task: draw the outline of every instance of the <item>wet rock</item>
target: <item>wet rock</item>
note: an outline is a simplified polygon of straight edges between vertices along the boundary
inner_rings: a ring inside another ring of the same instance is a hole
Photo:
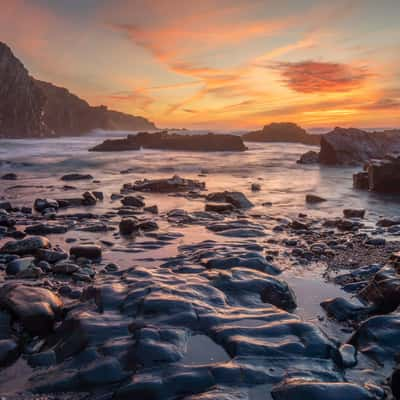
[[[295,220],[290,223],[290,227],[295,230],[308,230],[309,228],[308,224],[298,220]]]
[[[271,393],[274,400],[294,400],[298,399],[311,400],[342,400],[346,399],[350,400],[377,400],[376,396],[365,388],[361,386],[352,383],[338,382],[329,383],[327,382],[317,382],[302,380],[290,380],[284,382],[278,386],[274,387]]]
[[[37,335],[41,336],[46,335],[52,330],[54,323],[61,315],[63,304],[61,300],[57,295],[46,289],[38,287],[33,287],[17,283],[9,283],[4,285],[0,289],[0,306],[13,314],[16,318],[20,320],[26,330],[33,335]]]
[[[338,229],[342,231],[356,231],[362,227],[364,225],[360,223],[360,222],[348,219],[340,219],[336,221],[335,224]]]
[[[301,155],[300,159],[298,160],[297,161],[298,164],[303,164],[307,165],[314,164],[318,164],[319,162],[319,153],[318,153],[314,151],[309,151]]]
[[[14,340],[10,339],[3,339],[1,340],[0,341],[0,367],[3,367],[13,362],[18,357],[19,353],[19,349],[17,344]]]
[[[296,300],[294,293],[286,282],[282,281],[262,272],[252,270],[245,268],[239,268],[237,267],[219,274],[217,278],[213,281],[213,285],[228,295],[233,294],[238,297],[248,297],[255,296],[255,304],[259,298],[264,303],[268,303],[287,311],[292,311],[297,307]]]
[[[146,206],[143,200],[139,197],[135,196],[127,196],[121,199],[121,203],[125,206],[134,207],[138,207],[138,208]]]
[[[122,235],[130,235],[138,232],[139,228],[137,220],[136,220],[132,218],[124,218],[120,221],[119,226],[119,230]]]
[[[161,179],[149,180],[145,179],[141,181],[136,181],[133,186],[133,190],[147,192],[169,193],[182,192],[188,192],[194,190],[205,190],[205,183],[200,181],[182,178],[176,175],[171,178],[167,179]]]
[[[29,355],[27,359],[28,362],[30,366],[35,367],[49,367],[56,364],[57,362],[55,353],[51,350],[47,350],[49,351],[45,351],[38,353]]]
[[[344,322],[359,321],[367,317],[371,309],[366,307],[356,305],[343,298],[337,297],[337,298],[326,300],[321,303],[321,307],[326,311],[328,315],[334,318],[340,322]]]
[[[154,221],[143,221],[138,224],[138,228],[142,231],[146,232],[150,232],[158,230],[159,228],[158,224]]]
[[[377,226],[384,227],[389,227],[397,225],[400,225],[400,217],[395,217],[391,218],[383,218],[381,219],[377,222]]]
[[[25,233],[31,235],[39,235],[58,234],[63,234],[67,232],[68,228],[64,226],[60,225],[55,225],[47,224],[39,223],[41,224],[37,224],[29,226],[25,228]]]
[[[205,263],[205,267],[211,269],[230,269],[236,267],[245,267],[247,268],[265,272],[274,275],[280,274],[281,272],[279,268],[267,262],[267,260],[262,255],[255,253],[244,253],[239,256],[217,257],[209,257]]]
[[[392,374],[390,381],[390,385],[393,395],[394,396],[396,400],[400,399],[400,369],[398,368],[396,368]]]
[[[381,363],[395,360],[396,356],[400,351],[400,314],[396,313],[385,315],[375,316],[363,321],[351,338],[349,343],[355,346],[359,352],[361,352],[377,361]]]
[[[354,218],[358,218],[363,219],[365,216],[366,210],[364,209],[344,209],[343,212],[344,217],[349,219]]]
[[[350,368],[354,367],[357,363],[357,359],[356,357],[357,351],[355,347],[349,344],[343,344],[339,349],[340,354],[343,367],[346,368]]]
[[[88,191],[86,192],[84,192],[82,196],[83,200],[82,201],[82,205],[87,206],[92,206],[96,205],[97,201],[97,199],[94,195],[94,194]]]
[[[400,176],[399,172],[400,164],[400,158],[398,154],[394,155],[387,155],[381,160],[376,160],[370,161],[367,167],[368,174],[369,180],[369,190],[374,192],[385,193],[399,193],[400,189],[399,190]]]
[[[220,235],[230,237],[261,237],[266,235],[265,231],[263,226],[258,224],[253,223],[247,220],[238,220],[236,221],[220,222],[207,225],[207,229],[208,229]]]
[[[255,192],[261,191],[261,185],[258,183],[252,183],[251,185],[251,189],[254,193]]]
[[[231,212],[235,210],[235,207],[230,203],[207,203],[205,206],[205,211],[210,212],[227,213]]]
[[[34,201],[34,209],[39,212],[44,212],[46,209],[51,208],[55,209],[56,211],[59,207],[59,204],[57,200],[51,199],[43,199],[39,198]]]
[[[80,267],[74,263],[66,262],[62,261],[64,262],[60,262],[52,266],[51,268],[54,273],[65,274],[69,275],[74,273],[80,270]]]
[[[385,246],[386,244],[386,239],[382,237],[377,237],[375,238],[368,238],[365,242],[366,245],[375,246]]]
[[[10,210],[12,210],[12,206],[10,202],[8,201],[0,200],[0,210],[12,211]]]
[[[104,196],[103,192],[99,191],[93,191],[92,193],[97,200],[102,201],[104,200]]]
[[[368,172],[360,172],[353,175],[353,187],[356,189],[364,190],[368,190],[369,188],[369,179]]]
[[[5,180],[17,180],[17,174],[13,173],[8,173],[3,175],[2,175],[0,179]]]
[[[68,258],[68,254],[61,249],[54,250],[40,249],[39,249],[36,254],[36,258],[39,260],[45,261],[51,263],[55,263],[64,259]]]
[[[100,246],[96,245],[78,245],[70,248],[70,256],[72,256],[76,258],[80,258],[80,257],[92,260],[97,260],[101,258],[102,254],[102,250]]]
[[[154,214],[158,214],[159,210],[158,212],[158,207],[157,205],[153,205],[155,206],[144,207],[144,211]]]
[[[376,273],[372,278],[366,287],[359,292],[359,296],[373,304],[380,313],[388,313],[394,311],[400,304],[400,277],[395,268],[391,265],[387,265]]]
[[[0,253],[5,253],[21,255],[26,255],[35,254],[40,249],[47,249],[51,246],[49,241],[47,238],[40,236],[33,236],[21,240],[17,240],[11,241],[5,243],[0,250]]]
[[[218,192],[210,193],[206,196],[206,200],[210,202],[224,203],[228,203],[232,204],[235,208],[244,209],[253,207],[253,205],[242,192],[232,192],[226,191],[224,192]]]
[[[66,181],[87,180],[92,180],[93,178],[93,176],[89,174],[84,174],[74,173],[72,173],[70,174],[62,175],[61,180]]]
[[[324,202],[326,201],[326,199],[322,197],[312,194],[307,194],[305,199],[306,203],[313,204]]]
[[[24,257],[26,258],[21,258],[11,261],[7,264],[6,273],[9,275],[16,275],[23,271],[24,271],[30,268],[34,265],[34,257]]]

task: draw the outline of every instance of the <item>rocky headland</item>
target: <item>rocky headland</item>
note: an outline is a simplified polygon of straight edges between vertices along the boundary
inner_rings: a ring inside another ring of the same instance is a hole
[[[157,129],[153,123],[142,117],[130,115],[110,110],[105,106],[92,107],[87,102],[72,94],[67,89],[45,82],[39,81],[32,77],[21,62],[13,54],[10,48],[0,41],[0,99],[0,137],[17,138],[28,138],[81,135],[95,129],[114,130],[130,130]]]

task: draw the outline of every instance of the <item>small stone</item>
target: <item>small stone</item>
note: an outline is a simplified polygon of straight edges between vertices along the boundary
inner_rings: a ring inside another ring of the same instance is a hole
[[[10,261],[7,265],[6,269],[6,273],[9,275],[16,275],[23,271],[27,270],[28,269],[34,265],[34,258],[32,257],[24,257],[26,258],[21,258]]]
[[[252,183],[251,186],[251,190],[254,192],[261,191],[261,185],[257,183]]]
[[[319,203],[321,202],[325,202],[326,200],[325,198],[312,194],[307,194],[305,199],[306,201],[306,203],[313,204]]]
[[[93,176],[89,174],[85,174],[73,173],[71,174],[67,174],[61,177],[61,180],[65,181],[84,180],[89,180],[93,179]]]
[[[136,220],[132,218],[124,218],[120,221],[119,226],[119,230],[122,235],[130,235],[135,232],[137,232],[139,228]]]
[[[157,205],[153,205],[153,206],[146,207],[145,206],[144,211],[154,214],[158,214],[159,210],[158,211],[158,207]]]
[[[145,204],[142,199],[136,196],[127,196],[121,199],[121,203],[125,206],[136,207],[144,207]]]
[[[2,181],[3,180],[17,180],[17,175],[14,173],[8,173],[1,176]]]
[[[344,217],[347,218],[359,218],[361,219],[365,217],[366,211],[365,209],[344,209],[343,212]]]
[[[349,344],[343,344],[339,349],[340,354],[342,361],[342,366],[346,368],[350,368],[354,367],[357,363],[356,355],[357,351],[355,347]]]
[[[77,245],[79,246],[74,246],[70,248],[70,256],[72,256],[76,258],[83,257],[92,260],[96,260],[101,258],[102,254],[102,250],[100,246],[96,245]]]

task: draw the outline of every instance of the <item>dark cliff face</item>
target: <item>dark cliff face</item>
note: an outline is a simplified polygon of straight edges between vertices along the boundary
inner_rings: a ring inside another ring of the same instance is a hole
[[[245,141],[264,142],[282,142],[299,143],[311,145],[319,145],[321,136],[317,135],[308,134],[305,130],[296,124],[292,123],[272,123],[265,126],[262,130],[248,133],[242,136]]]
[[[23,65],[13,54],[10,48],[4,44],[0,42],[0,135],[6,135],[12,137],[21,137],[42,136],[47,134],[47,129],[42,117],[42,108],[45,101],[45,97],[42,92],[35,84],[34,80],[29,76],[28,72]]]
[[[16,138],[74,135],[84,134],[95,129],[118,130],[140,130],[144,129],[151,130],[156,128],[153,123],[144,118],[109,110],[105,106],[93,107],[86,102],[64,88],[32,78],[21,62],[15,57],[9,47],[0,42],[0,137],[18,137]]]

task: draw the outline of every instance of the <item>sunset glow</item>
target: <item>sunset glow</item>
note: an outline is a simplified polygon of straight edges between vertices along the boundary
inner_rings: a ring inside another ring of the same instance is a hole
[[[307,128],[330,128],[337,125],[376,128],[400,126],[400,30],[398,24],[400,5],[399,0],[355,0],[351,1],[283,0],[278,2],[267,0],[205,0],[201,1],[159,0],[84,0],[53,1],[49,0],[0,0],[0,39],[10,45],[33,76],[68,88],[94,105],[104,104],[117,110],[147,117],[161,127],[177,127],[239,130],[257,128],[273,121],[294,121]]]

